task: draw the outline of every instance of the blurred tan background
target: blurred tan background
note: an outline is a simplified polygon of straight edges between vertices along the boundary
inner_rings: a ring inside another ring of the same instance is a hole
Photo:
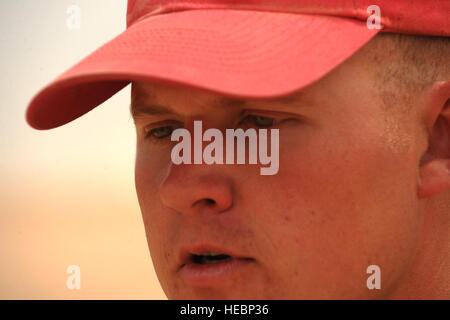
[[[98,108],[68,125],[49,131],[36,131],[27,126],[24,118],[26,106],[34,94],[50,81],[105,42],[125,30],[126,0],[17,0],[13,1],[0,1],[0,44],[1,87],[2,104],[0,110],[0,299],[166,299],[155,275],[146,242],[144,230],[134,186],[135,133],[129,111],[130,87],[125,89]],[[81,290],[69,290],[65,284],[69,275],[65,271],[69,265],[79,265],[81,272]],[[66,11],[73,4],[80,8],[80,29],[72,29],[67,26],[71,15]]]

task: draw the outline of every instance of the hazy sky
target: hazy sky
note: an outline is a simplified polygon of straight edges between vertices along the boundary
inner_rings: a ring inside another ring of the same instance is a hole
[[[0,109],[0,260],[0,299],[165,299],[153,269],[146,242],[144,229],[134,189],[135,134],[132,120],[129,115],[129,87],[83,117],[65,126],[49,131],[36,131],[27,125],[24,117],[27,104],[38,91],[61,73],[103,44],[125,30],[126,0],[11,0],[0,2],[0,44],[2,105]],[[68,265],[79,265],[81,272],[81,290],[69,290],[66,285]],[[81,10],[80,29],[69,29],[67,25],[69,5],[77,5]]]

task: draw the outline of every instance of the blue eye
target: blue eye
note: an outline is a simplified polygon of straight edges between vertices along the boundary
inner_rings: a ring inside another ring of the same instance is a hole
[[[164,139],[165,138],[170,136],[174,130],[173,126],[163,126],[165,127],[154,128],[156,129],[149,130],[147,134],[146,133],[146,138]]]
[[[275,118],[268,117],[256,115],[249,115],[241,122],[246,123],[252,124],[257,127],[264,128],[268,128],[274,126],[276,121]]]

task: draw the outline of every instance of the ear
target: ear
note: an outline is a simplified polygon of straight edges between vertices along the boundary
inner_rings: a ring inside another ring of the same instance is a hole
[[[428,102],[426,103],[424,117],[425,122],[428,133],[428,149],[422,157],[419,172],[421,177],[418,187],[418,196],[421,198],[428,198],[440,193],[450,188],[450,81],[436,82],[430,90]]]

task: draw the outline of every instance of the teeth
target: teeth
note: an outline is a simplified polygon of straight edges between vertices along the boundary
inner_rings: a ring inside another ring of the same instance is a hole
[[[192,261],[195,263],[200,264],[205,264],[218,263],[228,261],[232,259],[232,257],[222,253],[223,254],[210,251],[206,251],[199,255],[195,255],[195,253],[192,257]]]
[[[213,256],[224,255],[220,253],[216,253],[211,251],[207,251],[202,254],[200,255],[205,256]]]

